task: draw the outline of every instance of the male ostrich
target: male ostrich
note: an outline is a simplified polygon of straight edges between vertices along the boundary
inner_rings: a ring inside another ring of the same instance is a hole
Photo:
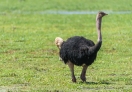
[[[96,59],[97,53],[99,50],[102,44],[101,26],[102,17],[106,15],[107,15],[107,14],[103,12],[99,12],[96,17],[96,25],[98,37],[97,43],[95,45],[94,42],[81,36],[75,36],[68,39],[66,40],[68,41],[63,41],[63,39],[59,37],[56,38],[55,42],[58,47],[60,51],[59,53],[61,58],[64,62],[66,65],[67,63],[69,67],[71,72],[72,81],[75,82],[76,82],[76,79],[74,73],[74,65],[81,66],[83,67],[80,77],[83,80],[81,81],[86,81],[86,71],[89,65],[91,65],[94,61]]]

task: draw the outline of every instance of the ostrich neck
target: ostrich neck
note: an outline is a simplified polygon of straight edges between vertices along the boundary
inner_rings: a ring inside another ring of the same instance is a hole
[[[102,41],[101,28],[101,24],[102,18],[97,18],[96,21],[96,25],[98,38],[98,42],[102,42]]]
[[[89,52],[90,53],[92,54],[98,51],[100,48],[102,44],[102,40],[101,29],[101,23],[102,19],[97,17],[96,20],[96,25],[98,37],[98,41],[97,42],[94,46],[90,47]]]

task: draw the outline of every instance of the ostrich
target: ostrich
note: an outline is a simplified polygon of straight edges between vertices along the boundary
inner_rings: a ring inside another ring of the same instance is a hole
[[[66,40],[68,41],[63,41],[63,39],[59,37],[58,36],[55,40],[56,44],[58,47],[60,51],[59,53],[60,57],[64,62],[66,65],[67,63],[69,67],[71,72],[72,81],[75,82],[76,82],[76,78],[74,74],[74,65],[81,66],[83,67],[82,71],[80,76],[81,80],[85,82],[86,80],[86,71],[89,65],[91,65],[94,61],[96,59],[97,53],[99,50],[102,44],[101,26],[102,17],[106,15],[107,15],[107,14],[103,12],[99,12],[96,17],[96,24],[98,39],[97,38],[97,42],[95,45],[93,41],[85,38],[81,36],[77,36],[71,37],[68,39]]]

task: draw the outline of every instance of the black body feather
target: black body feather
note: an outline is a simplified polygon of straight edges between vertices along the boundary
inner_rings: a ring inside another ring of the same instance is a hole
[[[91,54],[90,47],[94,46],[95,45],[94,42],[83,37],[79,36],[75,36],[68,39],[68,40],[62,43],[60,51],[60,56],[65,63],[67,63],[69,61],[76,65],[80,66],[84,64],[89,65],[90,65],[94,62],[95,58],[96,60],[97,52],[95,52]]]

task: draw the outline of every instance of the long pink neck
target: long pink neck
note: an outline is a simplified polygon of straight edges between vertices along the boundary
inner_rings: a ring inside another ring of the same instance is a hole
[[[102,41],[101,28],[101,24],[102,18],[98,18],[97,16],[96,21],[96,25],[98,38],[98,42],[102,42]]]
[[[99,17],[99,15],[97,15],[96,20],[96,25],[97,31],[98,39],[97,43],[93,46],[89,48],[89,53],[93,54],[94,53],[98,52],[98,51],[100,48],[102,44],[102,40],[101,29],[101,25],[102,17]]]

